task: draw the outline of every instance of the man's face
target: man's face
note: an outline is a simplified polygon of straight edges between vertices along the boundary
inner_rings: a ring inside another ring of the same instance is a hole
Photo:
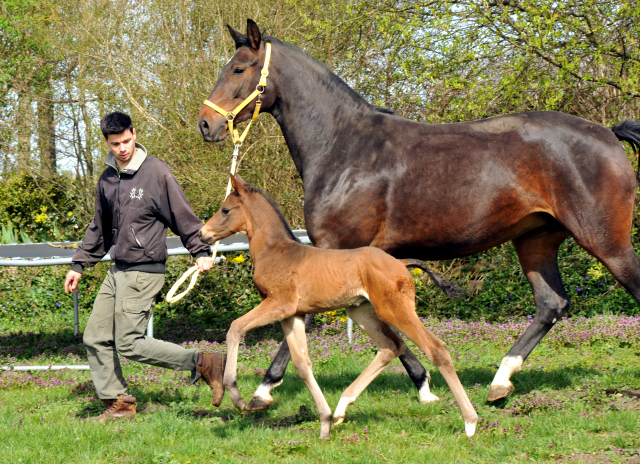
[[[114,156],[121,169],[129,163],[135,153],[136,132],[134,127],[133,132],[128,129],[119,134],[112,134],[108,135],[106,142],[111,152]]]

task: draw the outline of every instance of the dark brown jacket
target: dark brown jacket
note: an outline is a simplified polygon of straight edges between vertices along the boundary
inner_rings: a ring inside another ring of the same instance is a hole
[[[114,156],[110,152],[105,161],[108,166],[101,175],[96,186],[95,199],[95,216],[74,256],[72,269],[81,272],[84,268],[92,266],[109,252],[119,270],[136,270],[163,274],[168,255],[166,245],[167,227],[180,236],[184,246],[196,257],[210,255],[210,248],[200,241],[198,233],[203,223],[195,216],[181,188],[166,163],[158,159],[148,156],[144,147],[136,142],[137,152],[125,169],[119,172]]]

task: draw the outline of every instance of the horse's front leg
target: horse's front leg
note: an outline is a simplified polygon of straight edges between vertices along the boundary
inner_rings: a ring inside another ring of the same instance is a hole
[[[237,360],[239,343],[244,337],[247,332],[257,327],[261,327],[270,323],[282,321],[285,318],[292,315],[294,311],[272,299],[267,298],[258,306],[232,323],[226,337],[227,345],[227,360],[223,379],[223,383],[235,407],[240,410],[246,409],[246,404],[239,392],[237,385]]]

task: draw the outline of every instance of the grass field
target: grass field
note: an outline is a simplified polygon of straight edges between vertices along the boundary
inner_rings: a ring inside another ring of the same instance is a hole
[[[640,317],[604,316],[588,319],[576,318],[562,321],[526,361],[523,371],[513,378],[516,390],[508,399],[492,404],[486,402],[488,388],[500,360],[529,321],[525,317],[500,324],[429,319],[424,322],[449,345],[461,380],[481,418],[477,435],[467,438],[460,412],[441,376],[431,366],[433,392],[442,398],[440,402],[421,406],[415,388],[396,360],[348,410],[346,423],[332,429],[331,440],[320,443],[316,411],[309,392],[290,366],[283,384],[274,391],[275,404],[266,411],[246,413],[235,411],[227,397],[219,409],[211,407],[209,387],[187,385],[187,375],[124,361],[131,394],[137,397],[139,414],[134,422],[91,424],[84,419],[101,411],[87,372],[5,372],[0,379],[0,452],[2,463],[207,463],[286,462],[297,463],[514,462],[640,462]],[[0,363],[5,364],[86,363],[81,342],[73,337],[69,316],[39,317],[36,328],[12,321],[12,328],[0,330]],[[332,408],[342,393],[372,359],[375,349],[357,329],[355,344],[347,344],[345,324],[339,322],[314,329],[308,339],[316,377]],[[248,336],[240,351],[239,388],[246,399],[250,398],[282,337],[279,327],[269,327]],[[156,337],[211,351],[225,351],[221,334],[177,319],[156,332]]]

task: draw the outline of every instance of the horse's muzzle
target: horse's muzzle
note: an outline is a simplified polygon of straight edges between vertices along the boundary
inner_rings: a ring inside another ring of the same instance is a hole
[[[199,132],[203,138],[207,142],[216,142],[224,140],[227,135],[226,119],[221,125],[214,124],[210,124],[205,117],[199,118],[197,127]]]

